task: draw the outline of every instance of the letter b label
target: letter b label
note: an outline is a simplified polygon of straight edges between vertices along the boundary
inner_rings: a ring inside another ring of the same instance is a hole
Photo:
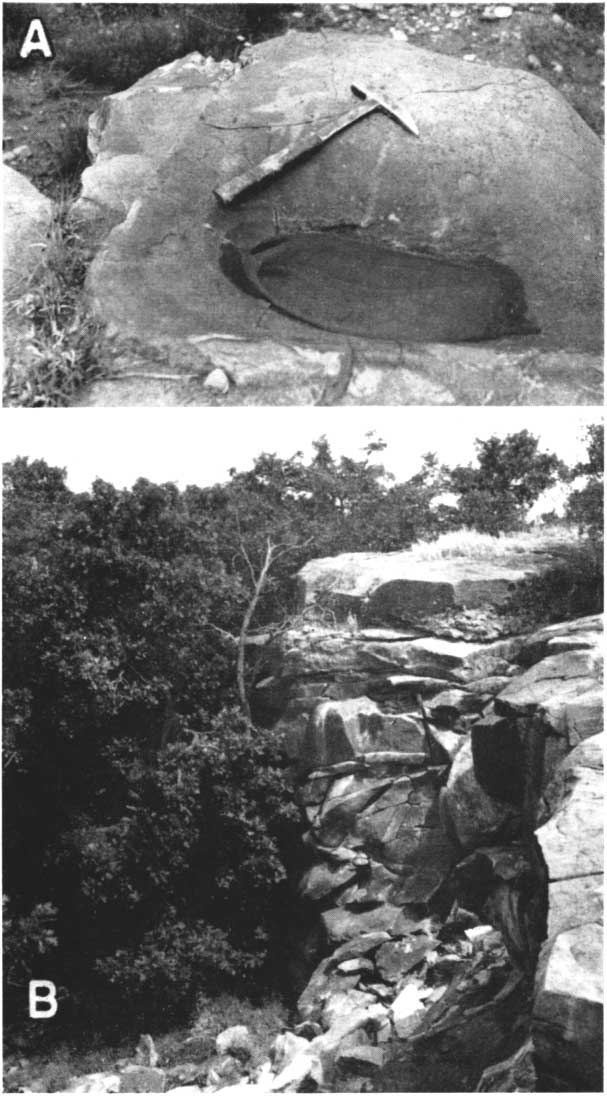
[[[38,1019],[43,1018],[51,1018],[56,1014],[58,1007],[55,984],[51,981],[45,980],[31,980],[29,983],[29,1014],[30,1018]]]

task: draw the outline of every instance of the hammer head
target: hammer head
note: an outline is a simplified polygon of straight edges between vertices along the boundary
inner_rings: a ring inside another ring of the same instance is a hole
[[[381,109],[390,115],[418,138],[419,136],[419,130],[415,122],[409,113],[401,107],[396,107],[384,96],[383,92],[379,92],[375,89],[371,89],[363,83],[358,82],[351,85],[351,89],[358,97],[373,101]]]

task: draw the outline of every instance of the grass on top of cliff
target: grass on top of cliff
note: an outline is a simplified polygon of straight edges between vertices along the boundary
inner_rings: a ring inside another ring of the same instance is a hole
[[[466,529],[445,534],[433,542],[414,545],[411,550],[412,559],[420,561],[467,559],[482,566],[483,560],[506,566],[513,563],[530,570],[525,582],[518,583],[500,610],[521,631],[603,612],[603,543],[581,535],[575,525],[561,524],[493,536]],[[546,561],[535,574],[533,567],[534,559],[542,555]]]
[[[416,560],[427,561],[443,559],[464,558],[477,560],[488,559],[499,560],[512,555],[526,555],[543,553],[567,556],[569,551],[575,553],[581,544],[581,538],[576,528],[569,525],[555,525],[548,528],[542,527],[514,532],[502,533],[498,536],[478,532],[473,529],[466,528],[442,534],[437,540],[428,543],[422,542],[412,545],[411,554]]]

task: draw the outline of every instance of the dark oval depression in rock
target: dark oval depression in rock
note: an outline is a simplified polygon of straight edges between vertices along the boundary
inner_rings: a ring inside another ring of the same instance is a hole
[[[505,336],[538,333],[538,329],[526,316],[527,308],[522,280],[510,267],[485,258],[465,263],[413,253],[340,233],[311,232],[301,233],[246,251],[226,242],[222,254],[222,269],[242,290],[267,300],[279,311],[326,330],[382,340],[452,342],[489,340]]]

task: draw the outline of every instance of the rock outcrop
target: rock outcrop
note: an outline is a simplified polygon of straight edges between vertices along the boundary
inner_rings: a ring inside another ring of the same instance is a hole
[[[246,50],[238,64],[191,55],[151,73],[127,91],[105,98],[91,122],[92,166],[84,172],[79,211],[95,219],[104,241],[92,266],[89,286],[97,313],[125,346],[116,357],[116,378],[98,381],[83,399],[89,403],[511,403],[598,403],[602,327],[601,276],[597,263],[601,239],[602,153],[599,140],[552,86],[529,73],[470,63],[385,38],[329,33],[323,35],[290,33]],[[349,234],[364,251],[365,244],[460,261],[487,259],[509,265],[522,281],[531,312],[542,332],[465,345],[388,341],[336,333],[289,317],[246,291],[226,259],[226,247],[246,258],[267,243],[307,232]],[[337,122],[356,102],[351,89],[355,83],[389,91],[391,102],[415,117],[421,136],[418,140],[387,112],[376,111],[344,129],[318,149],[230,203],[216,196],[227,182],[332,119]],[[169,379],[159,377],[159,355]]]
[[[604,735],[600,733],[587,738],[561,761],[542,797],[541,815],[546,819],[536,832],[548,875],[548,915],[547,938],[540,953],[532,1020],[533,1043],[546,1075],[555,1079],[564,1078],[579,1089],[600,1090],[602,1082],[603,994],[602,947],[603,940],[604,792],[603,770]]]
[[[326,954],[299,1000],[301,1018],[331,1032],[335,1018],[384,1008],[383,1020],[365,1028],[385,1059],[370,1081],[373,1090],[497,1091],[496,1085],[599,1088],[602,1012],[599,953],[602,910],[602,815],[597,732],[601,729],[601,618],[591,617],[543,628],[531,635],[508,635],[508,618],[495,612],[511,587],[478,562],[468,596],[453,607],[462,569],[457,561],[443,561],[435,584],[414,565],[406,578],[403,558],[387,557],[383,577],[379,557],[362,556],[311,562],[300,575],[302,602],[337,618],[331,627],[310,623],[283,635],[264,672],[259,701],[285,735],[298,774],[309,861],[300,879],[300,895],[318,915]],[[322,1075],[328,1085],[354,1084],[347,1055]],[[438,635],[419,635],[424,597]],[[382,628],[380,605],[390,605],[390,622],[410,627]],[[392,600],[383,591],[384,583],[401,585]],[[509,581],[523,572],[503,567]],[[353,611],[370,622],[358,627]]]

